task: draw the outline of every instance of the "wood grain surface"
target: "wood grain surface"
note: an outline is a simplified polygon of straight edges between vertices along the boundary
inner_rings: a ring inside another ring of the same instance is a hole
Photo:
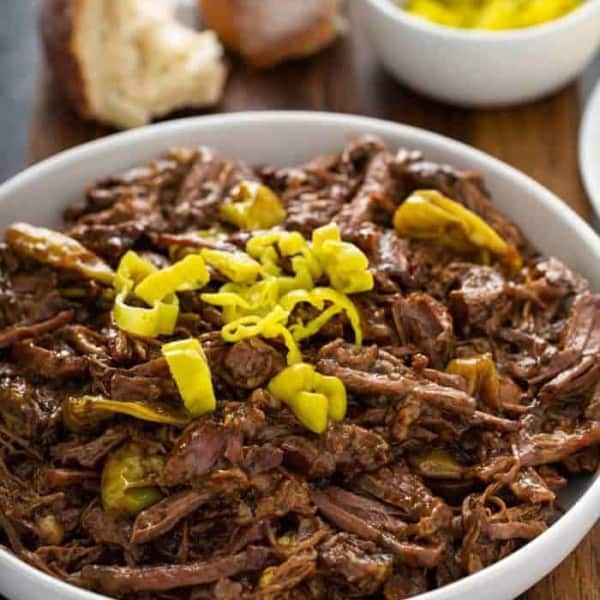
[[[475,146],[513,165],[536,179],[553,191],[585,218],[591,219],[591,209],[579,179],[576,148],[581,104],[577,85],[572,85],[550,98],[515,109],[495,111],[474,111],[446,106],[424,98],[402,87],[381,68],[362,33],[355,3],[351,3],[348,33],[334,46],[316,57],[284,65],[266,72],[254,71],[231,58],[231,74],[223,100],[212,112],[271,109],[297,109],[324,110],[368,115],[425,128]],[[80,120],[66,107],[55,82],[44,71],[40,79],[30,134],[30,160],[34,162],[80,143],[111,133],[108,128]],[[524,595],[521,600],[600,600],[600,525],[597,525],[576,550],[550,575]]]

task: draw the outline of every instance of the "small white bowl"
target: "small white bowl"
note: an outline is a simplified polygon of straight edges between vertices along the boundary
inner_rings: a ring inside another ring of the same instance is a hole
[[[264,112],[199,117],[172,121],[111,136],[63,153],[30,168],[0,187],[0,238],[5,227],[18,219],[52,227],[60,224],[62,211],[69,204],[81,199],[82,192],[91,180],[116,173],[160,155],[173,146],[206,144],[229,156],[255,164],[289,165],[308,160],[318,154],[338,152],[351,138],[364,133],[381,136],[391,149],[403,147],[422,151],[430,160],[481,173],[499,208],[520,226],[533,244],[544,254],[556,256],[589,278],[593,289],[600,290],[600,239],[586,223],[549,191],[512,167],[468,146],[423,130],[369,118],[313,112]],[[600,472],[593,476],[573,478],[559,498],[568,511],[543,534],[506,558],[475,574],[433,591],[417,596],[414,600],[511,600],[533,585],[568,555],[600,516]],[[71,586],[37,570],[0,547],[0,594],[12,600],[107,600],[102,596]]]
[[[521,29],[497,31],[465,30],[438,25],[408,13],[392,0],[361,0],[363,4],[363,18],[367,32],[376,51],[387,69],[406,85],[434,98],[454,104],[475,107],[505,106],[537,99],[561,88],[580,74],[600,46],[600,0],[587,0],[582,6],[560,19],[538,26]]]

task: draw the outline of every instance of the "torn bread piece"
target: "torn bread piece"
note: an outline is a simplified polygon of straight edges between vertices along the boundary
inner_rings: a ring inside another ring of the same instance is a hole
[[[215,34],[211,31],[197,32],[179,23],[175,16],[176,5],[172,0],[44,0],[41,16],[41,26],[49,65],[75,108],[83,117],[95,119],[122,128],[137,127],[178,109],[204,107],[216,103],[221,96],[227,72],[222,59],[223,50]]]
[[[229,49],[241,55],[246,62],[258,67],[269,67],[286,60],[307,56],[317,52],[334,41],[340,30],[341,20],[339,12],[341,0],[199,0],[203,19],[207,26],[216,31],[224,45]]]

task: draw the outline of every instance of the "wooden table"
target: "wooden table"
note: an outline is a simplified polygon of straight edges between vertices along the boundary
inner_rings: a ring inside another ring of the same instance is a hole
[[[350,8],[350,31],[340,42],[317,57],[285,65],[266,72],[257,72],[232,60],[232,71],[224,98],[214,112],[268,109],[308,109],[363,114],[430,129],[475,146],[519,168],[552,190],[586,219],[591,219],[591,208],[580,183],[577,160],[577,134],[581,113],[578,86],[572,85],[555,96],[527,106],[509,110],[482,112],[449,107],[424,98],[402,87],[379,66],[359,27],[355,1]],[[111,133],[107,128],[81,121],[65,106],[54,85],[44,73],[39,88],[31,130],[30,161],[37,161],[66,148]],[[575,552],[550,575],[522,597],[528,600],[600,600],[600,525],[597,525]]]

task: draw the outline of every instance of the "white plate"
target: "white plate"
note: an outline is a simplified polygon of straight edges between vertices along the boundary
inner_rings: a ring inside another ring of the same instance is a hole
[[[579,141],[579,158],[581,174],[587,193],[598,216],[600,217],[600,82],[599,80],[587,104],[581,126]]]
[[[388,122],[360,117],[311,112],[264,112],[209,116],[168,122],[112,136],[61,154],[31,168],[0,187],[0,230],[15,220],[25,220],[37,224],[57,225],[64,207],[80,198],[87,183],[96,178],[115,173],[161,154],[170,146],[205,144],[213,146],[226,155],[239,158],[254,164],[269,163],[284,165],[306,160],[318,154],[339,151],[350,138],[363,133],[379,134],[392,148],[402,146],[422,150],[429,159],[482,173],[498,205],[508,217],[517,222],[542,252],[558,256],[590,279],[594,289],[600,290],[600,240],[587,224],[549,191],[518,171],[487,155],[450,139],[421,130]],[[572,480],[561,500],[570,510],[546,532],[517,552],[478,573],[432,592],[419,596],[419,600],[509,600],[526,590],[551,570],[570,553],[600,516],[600,480],[598,476]],[[0,551],[0,592],[12,600],[101,600],[101,596],[70,586],[30,567],[8,552]]]

